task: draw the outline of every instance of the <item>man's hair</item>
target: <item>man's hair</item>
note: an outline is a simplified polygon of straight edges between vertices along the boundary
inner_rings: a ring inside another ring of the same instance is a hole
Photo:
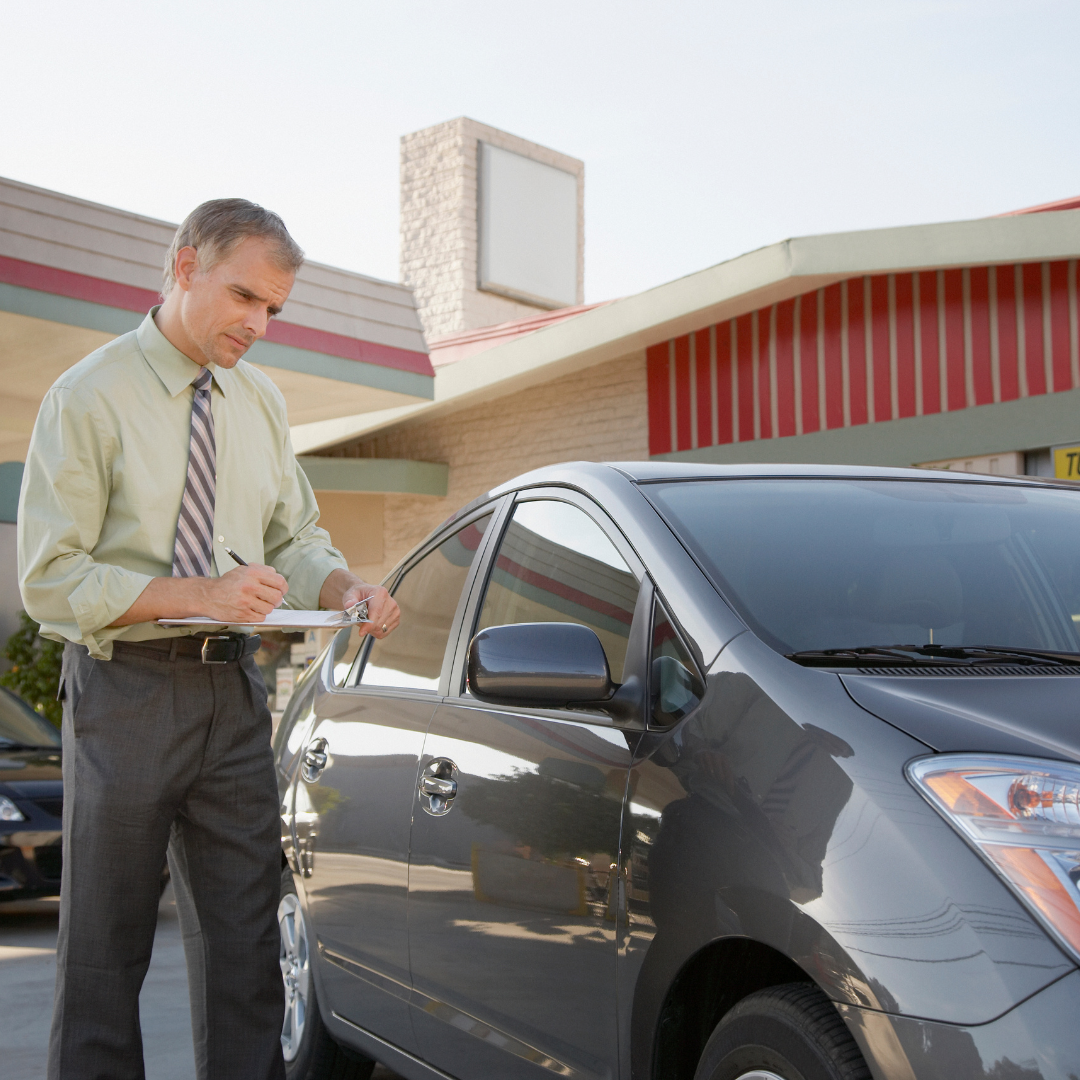
[[[270,242],[274,260],[281,269],[295,273],[303,263],[304,253],[289,234],[282,219],[275,213],[244,199],[233,198],[211,200],[203,203],[190,213],[178,228],[165,259],[162,296],[167,297],[176,283],[175,272],[176,256],[181,249],[190,246],[196,250],[200,269],[205,272],[230,253],[243,240],[253,236]]]

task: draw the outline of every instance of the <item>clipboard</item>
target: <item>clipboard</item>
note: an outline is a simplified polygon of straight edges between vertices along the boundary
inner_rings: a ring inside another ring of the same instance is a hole
[[[240,624],[254,629],[277,630],[286,632],[310,629],[337,629],[369,623],[366,599],[343,611],[302,610],[279,608],[270,612],[262,622]],[[222,627],[228,624],[203,616],[174,619],[163,618],[156,621],[158,625],[170,627]]]

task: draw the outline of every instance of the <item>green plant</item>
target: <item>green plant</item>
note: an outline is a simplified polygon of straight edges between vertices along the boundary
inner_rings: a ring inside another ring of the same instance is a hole
[[[59,729],[61,725],[62,705],[57,699],[60,681],[63,643],[39,637],[40,626],[24,612],[20,612],[20,628],[9,638],[3,654],[12,665],[9,670],[0,675],[0,683],[14,691]]]

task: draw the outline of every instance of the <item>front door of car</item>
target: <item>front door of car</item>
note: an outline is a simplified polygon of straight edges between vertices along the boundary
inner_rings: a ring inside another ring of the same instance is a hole
[[[621,682],[642,576],[631,550],[598,510],[586,513],[587,500],[535,498],[518,502],[488,565],[486,588],[475,587],[449,696],[434,713],[424,746],[411,845],[409,915],[415,1029],[420,1056],[457,1077],[537,1078],[547,1076],[611,1077],[617,1075],[615,898],[621,812],[630,758],[626,736],[602,713],[498,707],[480,702],[461,685],[464,645],[471,633],[488,626],[540,621],[577,622],[593,628],[604,646],[614,682]]]
[[[330,1008],[347,1021],[410,1052],[415,1049],[408,1005],[410,984],[406,912],[410,823],[415,799],[418,764],[429,720],[435,708],[450,636],[490,514],[480,516],[424,554],[401,574],[392,593],[402,609],[401,625],[392,635],[361,650],[351,670],[317,695],[295,802],[297,845],[308,915],[318,942],[321,989]]]

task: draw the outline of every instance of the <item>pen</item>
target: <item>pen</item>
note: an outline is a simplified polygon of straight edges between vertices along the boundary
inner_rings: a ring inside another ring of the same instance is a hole
[[[248,566],[247,562],[237,554],[234,550],[227,546],[223,545],[226,552],[239,566]]]

